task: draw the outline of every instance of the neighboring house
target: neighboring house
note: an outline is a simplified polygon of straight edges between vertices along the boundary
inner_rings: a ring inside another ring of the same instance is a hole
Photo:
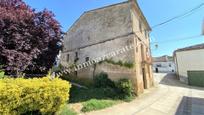
[[[86,64],[81,65],[87,68],[74,72],[74,75],[81,79],[93,79],[95,75],[101,72],[107,72],[111,80],[118,80],[122,78],[130,78],[135,86],[135,90],[138,94],[143,92],[145,88],[150,88],[153,84],[153,79],[152,70],[151,55],[150,46],[149,33],[151,29],[147,21],[135,0],[130,0],[128,1],[108,6],[85,12],[71,27],[66,34],[64,38],[64,42],[62,54],[61,59],[61,64],[65,66],[70,65],[76,64],[80,64],[103,56],[108,53],[112,52],[129,45],[134,45],[133,49],[129,51],[119,55],[113,56],[110,61],[105,61],[100,64],[95,64],[92,66],[86,67]],[[135,65],[132,67],[125,67],[125,62],[127,66],[127,63]]]
[[[191,85],[204,86],[204,43],[202,44],[200,44],[184,48],[176,50],[174,53],[174,58],[177,68],[177,74],[180,80],[183,82],[187,83]]]
[[[173,72],[174,73],[176,69],[175,66],[175,64],[173,60],[173,57],[165,55],[165,56],[158,57],[154,57],[153,60],[153,68],[154,72],[159,73],[172,73]]]

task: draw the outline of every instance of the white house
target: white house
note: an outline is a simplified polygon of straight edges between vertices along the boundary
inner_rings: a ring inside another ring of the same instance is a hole
[[[180,81],[187,83],[190,85],[203,86],[204,86],[204,43],[202,44],[200,44],[184,48],[176,50],[174,53],[174,58],[177,68],[177,76],[179,77]]]
[[[159,73],[170,73],[175,72],[176,68],[175,70],[175,63],[173,62],[173,58],[169,56],[165,55],[165,56],[158,57],[154,57],[153,60],[153,68],[154,72]]]

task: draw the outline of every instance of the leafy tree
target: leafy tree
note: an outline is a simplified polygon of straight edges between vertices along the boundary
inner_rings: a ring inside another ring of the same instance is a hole
[[[7,74],[18,74],[18,72],[23,72],[31,74],[32,73],[46,73],[52,67],[56,57],[61,47],[59,44],[61,43],[62,33],[60,28],[60,24],[54,18],[54,14],[46,9],[42,11],[38,12],[32,9],[21,0],[0,0],[0,65],[4,65],[3,67]]]

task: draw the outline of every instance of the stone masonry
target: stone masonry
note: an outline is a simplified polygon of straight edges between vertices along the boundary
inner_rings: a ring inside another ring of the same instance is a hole
[[[108,53],[115,51],[128,45],[134,45],[134,48],[131,50],[122,54],[116,56],[112,58],[112,60],[133,63],[134,67],[132,68],[122,67],[118,65],[114,65],[109,63],[96,64],[75,72],[74,74],[77,78],[84,79],[92,79],[97,74],[103,71],[108,73],[109,77],[113,80],[117,80],[123,78],[127,78],[131,79],[133,83],[135,88],[135,92],[138,94],[142,93],[146,88],[150,88],[153,84],[152,66],[151,59],[150,43],[149,38],[149,33],[151,30],[146,19],[138,6],[137,1],[133,0],[128,1],[124,2],[100,8],[86,12],[73,24],[66,34],[64,38],[64,47],[61,56],[61,64],[64,66],[75,64],[79,64],[105,55]]]

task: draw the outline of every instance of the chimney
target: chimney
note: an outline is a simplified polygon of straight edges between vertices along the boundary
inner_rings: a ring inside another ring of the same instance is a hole
[[[130,2],[137,2],[137,0],[127,0]]]
[[[137,4],[137,0],[127,0],[132,4],[130,5],[135,6]]]

